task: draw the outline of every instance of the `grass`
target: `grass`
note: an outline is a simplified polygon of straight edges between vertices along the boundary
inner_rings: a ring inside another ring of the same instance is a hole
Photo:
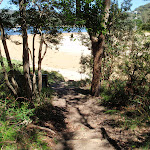
[[[138,128],[138,132],[141,128],[145,128],[145,130],[149,128],[150,122],[150,100],[149,102],[150,97],[149,93],[147,93],[148,90],[147,85],[149,88],[149,84],[148,82],[146,86],[145,84],[145,88],[141,88],[142,92],[140,91],[139,90],[139,94],[135,95],[130,93],[126,93],[126,81],[122,81],[117,80],[110,82],[110,87],[107,87],[107,81],[103,82],[101,90],[101,99],[98,101],[101,105],[105,106],[106,110],[105,113],[113,116],[114,118],[116,115],[115,123],[115,127],[120,127],[123,131],[126,130],[136,131]],[[133,149],[134,149],[138,148],[147,150],[150,149],[150,141],[149,143],[150,137],[149,131],[148,129],[148,133],[142,135],[143,141],[142,143],[137,143],[133,141],[127,144],[132,147],[133,145]]]
[[[90,79],[86,79],[84,80],[77,81],[71,80],[70,79],[67,83],[70,88],[70,86],[77,87],[85,87],[89,85],[90,85],[91,82]]]
[[[19,103],[15,100],[10,99],[6,99],[4,100],[0,100],[0,124],[0,145],[1,149],[31,149],[29,148],[36,149],[48,149],[47,145],[46,144],[42,139],[43,133],[39,131],[35,130],[27,130],[26,127],[28,124],[32,122],[32,116],[34,116],[34,112],[35,108],[33,109],[29,109],[28,107],[28,103],[23,103],[20,108],[19,106],[18,108]]]
[[[137,120],[137,124],[143,123],[148,121],[149,123],[150,119],[150,109],[149,94],[141,96],[139,95],[135,95],[133,98],[133,94],[129,93],[129,95],[126,91],[126,81],[122,81],[116,80],[111,83],[111,88],[107,88],[106,85],[106,83],[104,83],[101,89],[101,97],[100,103],[107,108],[106,114],[107,113],[112,114],[117,112],[122,113],[122,117],[123,116],[127,119],[125,120],[130,120],[132,117],[131,123],[132,121],[134,125],[136,121],[134,120]],[[144,95],[145,90],[141,89]],[[139,92],[140,94],[142,93],[140,92]],[[146,87],[145,89],[147,89]]]
[[[0,66],[0,98],[4,99],[8,96],[12,94],[11,93],[9,89],[7,87],[5,83],[4,76],[1,65]],[[16,71],[15,70],[16,75],[18,72],[18,74],[22,74],[23,73],[22,64],[21,62],[16,60],[12,60],[12,62]],[[9,75],[10,67],[9,69],[8,64],[6,58],[3,58],[3,63],[4,61],[5,68]]]
[[[34,111],[42,107],[43,107],[44,103],[46,105],[51,105],[51,98],[53,94],[53,90],[52,90],[49,85],[48,88],[43,88],[40,97],[40,101],[39,102],[36,98],[34,101],[35,108],[31,109],[29,105],[30,105],[29,102],[22,101],[21,104],[12,96],[10,91],[7,87],[4,80],[4,76],[3,75],[1,65],[0,68],[0,73],[1,71],[0,78],[0,148],[5,150],[28,149],[35,149],[39,150],[43,149],[45,150],[49,150],[51,149],[45,141],[46,136],[47,138],[47,133],[38,129],[29,129],[27,128],[30,123],[34,122],[34,119],[37,118],[36,111]],[[56,72],[50,72],[42,70],[42,74],[47,74],[48,76],[48,85],[55,84],[53,83],[64,81],[64,79],[62,75]],[[15,70],[16,68],[16,74],[22,75],[23,73],[22,65],[20,61],[16,61],[14,59],[12,62],[14,65]],[[7,61],[4,57],[4,63],[6,67],[7,72],[9,72],[10,71],[7,63]],[[18,82],[21,83],[21,81],[19,78]]]
[[[47,72],[49,71],[42,70],[42,74],[47,74],[48,78],[48,84],[52,84],[60,82],[64,82],[65,80],[63,76],[59,73],[55,71]]]
[[[12,64],[13,64],[15,69],[20,70],[18,71],[23,72],[22,66],[22,62],[18,60],[12,60]],[[3,61],[7,71],[9,71],[8,62],[7,64],[7,59],[3,57]],[[0,70],[2,70],[1,64],[0,66]]]

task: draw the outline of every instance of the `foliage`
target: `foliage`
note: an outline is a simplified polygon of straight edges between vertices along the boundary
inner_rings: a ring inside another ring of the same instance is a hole
[[[111,113],[115,113],[118,111],[111,111],[112,109],[119,110],[117,114],[122,116],[125,128],[133,128],[134,125],[134,127],[148,124],[150,121],[150,101],[149,103],[150,95],[150,78],[149,80],[150,72],[150,59],[149,54],[150,50],[149,43],[149,37],[144,36],[141,32],[136,32],[131,34],[131,37],[129,36],[132,40],[133,41],[128,42],[126,46],[128,51],[127,53],[122,53],[122,57],[125,60],[118,64],[119,68],[122,72],[121,76],[126,77],[127,77],[127,81],[122,81],[121,79],[117,80],[111,80],[109,84],[109,88],[108,86],[106,86],[108,81],[104,81],[107,83],[103,85],[102,91],[102,96],[101,103],[107,107]]]
[[[33,119],[35,116],[35,109],[39,107],[45,103],[47,98],[49,102],[52,95],[53,91],[50,87],[46,89],[47,88],[43,88],[42,91],[40,99],[40,103],[35,99],[34,104],[35,108],[31,109],[30,106],[30,102],[25,99],[20,103],[20,101],[14,99],[9,90],[8,91],[6,87],[3,87],[3,90],[1,87],[2,92],[0,92],[3,95],[0,97],[4,98],[0,100],[0,147],[4,149],[31,149],[29,148],[36,149],[49,149],[43,139],[45,137],[45,133],[41,132],[36,129],[31,130],[26,128],[29,123],[32,123]],[[50,80],[50,83],[53,83],[64,80],[63,78],[59,73],[55,72],[50,73],[46,71],[42,71],[43,73],[47,73]],[[5,61],[6,67],[7,65],[7,61]],[[51,79],[51,75],[53,76],[53,80]],[[3,83],[1,86],[5,83],[1,81]]]
[[[101,23],[102,23],[104,12],[103,13],[104,8],[102,3],[103,2],[99,0],[95,1],[79,0],[77,1],[73,0],[69,0],[67,1],[61,1],[57,4],[62,7],[61,8],[64,20],[62,21],[66,24],[65,25],[75,26],[79,28],[85,26],[87,29],[88,33],[91,33],[95,35],[95,34],[100,32],[104,28]]]
[[[62,2],[56,5],[43,1],[40,5],[37,0],[36,3],[27,5],[27,23],[31,28],[33,33],[40,33],[41,30],[54,34],[56,33],[58,25],[75,25],[78,27],[86,26],[88,33],[94,35],[95,37],[101,33],[105,36],[106,42],[103,55],[102,74],[102,83],[100,103],[107,107],[109,109],[105,113],[112,114],[117,114],[122,117],[121,128],[131,128],[133,129],[137,126],[150,124],[150,54],[149,56],[150,48],[150,39],[138,32],[132,33],[135,25],[141,26],[141,20],[131,20],[130,15],[124,11],[129,9],[130,4],[126,1],[120,10],[117,3],[112,3],[110,11],[110,16],[107,24],[107,31],[102,23],[103,21],[104,9],[101,1],[89,1],[85,0],[79,1],[82,5],[82,9],[78,11],[78,7],[75,7],[75,1],[69,1]],[[36,114],[38,119],[49,119],[53,118],[58,119],[57,112],[55,117],[49,115],[49,110],[53,108],[51,104],[45,103],[47,98],[51,98],[52,93],[52,89],[43,88],[38,103],[35,99],[35,109],[29,109],[29,103],[21,102],[21,105],[9,95],[9,90],[5,88],[4,82],[2,73],[0,76],[1,82],[0,88],[2,92],[1,93],[0,110],[1,111],[0,118],[0,147],[8,149],[17,149],[16,143],[19,143],[19,148],[24,148],[28,149],[31,147],[33,148],[46,149],[46,145],[39,139],[40,136],[38,131],[26,131],[25,129],[26,125],[32,121],[32,117]],[[42,73],[48,75],[48,84],[54,84],[58,82],[65,81],[62,75],[57,72],[42,71]],[[81,57],[82,70],[85,72],[89,69],[91,74],[93,67],[93,57]],[[80,86],[84,85],[89,81],[82,81],[78,82],[69,81],[68,84],[75,86]],[[116,68],[123,73],[117,75],[120,75],[118,80],[110,78],[115,71]],[[7,19],[10,19],[10,16],[3,14],[3,20],[6,25]],[[16,77],[21,88],[22,84],[22,79]],[[149,30],[147,24],[143,24],[142,29]],[[55,8],[61,8],[62,14],[57,13],[58,9]],[[24,97],[25,90],[21,89],[20,92]],[[63,23],[59,20],[60,15],[62,17]],[[21,70],[15,73],[22,75]],[[121,79],[120,77],[127,78],[127,81]],[[122,58],[122,62],[117,62],[120,58]],[[16,23],[19,23],[19,18],[17,18]],[[5,142],[9,140],[11,144],[7,143]],[[13,142],[14,147],[10,147]],[[54,33],[52,30],[53,27]],[[17,15],[17,11],[15,15]]]
[[[67,83],[69,87],[73,87],[71,86],[75,87],[79,87],[77,88],[81,87],[85,87],[90,85],[91,81],[90,79],[86,79],[78,81],[71,80],[70,79]]]
[[[49,44],[45,42],[47,41],[55,44],[58,43],[53,37],[57,37],[58,28],[62,23],[60,17],[61,15],[58,13],[57,8],[54,4],[55,4],[55,1],[25,1],[19,1],[13,0],[12,3],[13,3],[20,6],[18,11],[14,11],[14,13],[10,15],[8,10],[2,10],[1,13],[1,23],[4,28],[12,28],[17,26],[21,26],[21,28],[20,28],[22,32],[25,36],[23,36],[23,55],[25,55],[23,58],[23,66],[24,74],[23,72],[24,77],[21,75],[18,77],[18,75],[14,78],[19,81],[19,91],[17,87],[13,90],[13,86],[11,86],[11,82],[9,88],[12,88],[13,91],[15,91],[15,95],[20,96],[25,96],[32,99],[32,95],[36,95],[34,94],[38,92],[35,92],[37,88],[35,87],[36,83],[35,78],[33,79],[32,80],[29,74],[29,62],[27,46],[24,45],[28,45],[27,36],[27,29],[30,29],[30,33],[34,33],[33,43],[34,43],[35,38],[36,34],[40,34],[41,39],[40,40],[39,54],[38,61],[38,77],[39,75],[38,82],[38,88],[39,96],[42,88],[41,77],[42,79],[41,70],[41,63],[46,53],[49,46]],[[4,45],[5,51],[5,52],[8,51],[7,54],[9,55],[9,50],[7,50],[7,44],[4,36],[5,46]],[[33,74],[35,74],[35,70],[34,66],[35,62],[34,63],[35,59],[33,59]],[[42,52],[42,45],[45,44],[45,50],[46,51]],[[33,58],[35,58],[34,53],[35,49],[34,44],[33,45]],[[49,34],[50,35],[45,38],[45,34]],[[32,86],[31,80],[34,82]],[[19,77],[22,80],[18,80]],[[24,80],[26,82],[20,82]],[[24,64],[28,64],[28,68],[27,65]],[[13,84],[16,82],[12,83]]]
[[[136,8],[134,12],[130,13],[131,18],[135,20],[135,23],[137,27],[143,30],[150,31],[149,25],[150,19],[149,14],[150,16],[150,10],[149,12],[150,8],[149,10],[150,6],[150,3],[147,4],[142,6],[141,6],[137,8]]]
[[[47,146],[48,145],[44,142],[43,141],[42,136],[43,138],[43,134],[37,130],[28,130],[26,127],[28,124],[32,122],[32,117],[34,116],[34,112],[35,108],[33,109],[29,109],[29,105],[27,102],[23,102],[20,108],[19,106],[20,104],[15,100],[11,99],[11,97],[8,97],[8,98],[4,100],[0,100],[0,126],[0,147],[4,149],[28,149],[32,148],[37,149],[48,149]]]
[[[92,76],[93,66],[93,58],[90,54],[89,56],[81,56],[80,62],[81,66],[81,68],[80,68],[82,72],[80,73],[85,73],[91,77],[89,78],[93,78],[90,76]]]
[[[42,70],[42,74],[47,74],[48,76],[48,84],[59,83],[60,82],[64,82],[65,80],[63,76],[59,73],[57,71],[53,71],[49,72],[44,70]]]
[[[6,85],[4,78],[4,76],[1,65],[0,66],[0,98],[4,99],[8,96],[12,94],[11,92]],[[14,65],[14,69],[16,74],[18,74],[18,76],[17,77],[23,73],[22,65],[20,61],[12,60],[12,62]],[[8,62],[7,62],[6,58],[3,58],[4,63],[6,71],[8,72],[8,76],[9,75],[10,69],[8,66]],[[18,80],[20,78],[16,79]],[[22,81],[21,79],[20,81]]]
[[[118,5],[115,1],[114,3],[112,2],[110,11],[110,15],[108,23],[108,31],[105,38],[105,44],[102,62],[102,80],[109,80],[111,76],[115,71],[115,69],[116,63],[115,65],[116,60],[121,54],[121,53],[125,51],[125,47],[126,43],[129,39],[129,36],[125,36],[125,35],[130,34],[131,30],[135,29],[134,28],[134,21],[130,19],[130,14],[118,8]],[[93,66],[93,57],[91,56],[85,56],[81,57],[80,65],[81,63],[81,68],[83,71],[84,72],[90,74],[90,76],[92,76]],[[86,38],[86,42],[88,42]],[[125,5],[124,8],[125,10]]]
[[[0,19],[2,20],[0,20],[3,24],[5,27],[5,28],[9,28],[8,29],[15,27],[13,26],[14,20],[12,19],[14,19],[12,15],[13,12],[14,14],[14,11],[9,11],[8,9],[4,9],[0,11]]]
[[[149,21],[150,17],[149,18],[150,12],[150,8],[149,10],[150,6],[150,3],[147,4],[142,6],[141,6],[135,9],[135,11],[139,12],[138,13],[138,17],[141,19],[143,23],[147,23]]]
[[[0,100],[0,115],[1,113],[0,118],[0,125],[1,123],[0,130],[0,147],[4,149],[16,149],[17,147],[18,138],[21,136],[22,128],[27,125],[27,124],[31,122],[31,121],[30,117],[34,115],[33,114],[34,109],[28,109],[28,105],[27,103],[23,103],[23,104],[19,109],[17,101],[13,100],[11,100],[11,97],[8,97],[8,99],[2,100]]]
[[[43,87],[41,95],[40,100],[43,102],[45,98],[49,98],[50,99],[53,93],[53,91],[49,86],[49,85],[60,82],[64,82],[65,81],[63,76],[59,73],[55,71],[47,72],[49,71],[42,70],[42,74],[46,74],[48,78],[48,87],[46,88]],[[23,74],[23,70],[22,65],[20,61],[12,60],[12,62],[14,65],[15,72],[16,78],[17,83],[18,81],[19,86],[22,86],[24,83]],[[4,76],[0,65],[0,73],[1,71],[0,78],[0,98],[4,99],[9,96],[12,96],[11,92],[7,87],[4,80]],[[10,70],[10,67],[9,69],[8,64],[6,58],[3,58],[4,62],[7,72],[11,71]],[[19,88],[19,93],[21,93],[20,96],[23,97],[25,96],[24,88]],[[37,70],[36,73],[37,75]]]
[[[57,33],[58,32],[58,28],[62,23],[62,22],[60,18],[60,14],[57,12],[57,8],[55,4],[55,1],[40,1],[36,0],[38,1],[26,1],[26,23],[31,32],[32,33],[41,34],[39,30],[41,30],[43,33],[52,34],[52,35]],[[21,23],[21,19],[19,15],[19,11],[15,11],[13,15],[15,19],[14,25],[15,24],[17,25]],[[18,1],[14,0],[13,1],[13,3],[17,5],[18,5]]]
[[[143,30],[150,31],[150,23],[145,23],[147,24],[142,24],[141,29]]]
[[[128,95],[125,94],[125,90],[124,88],[126,84],[126,82],[123,82],[118,80],[114,80],[113,82],[112,80],[110,84],[108,88],[107,86],[107,83],[108,81],[103,82],[102,86],[103,84],[103,86],[101,90],[102,94],[101,93],[102,99],[101,98],[103,105],[108,106],[106,107],[111,108],[114,109],[112,108],[120,109],[120,107],[123,107],[128,105],[129,103],[128,99],[129,99]]]
[[[103,86],[102,95],[102,97],[100,101],[99,102],[104,106],[107,108],[106,113],[113,115],[115,114],[121,117],[121,121],[119,122],[116,121],[118,125],[122,128],[126,129],[130,129],[129,128],[134,130],[136,127],[145,126],[145,127],[149,125],[150,119],[150,110],[149,106],[150,106],[149,100],[149,96],[143,97],[138,96],[133,100],[130,96],[126,94],[125,90],[126,84],[125,84],[126,82],[120,86],[121,80],[120,82],[116,81],[116,83],[111,85],[111,89],[109,89],[105,86]],[[117,89],[116,87],[117,85]]]
[[[131,92],[130,93],[131,96],[132,94],[133,98],[138,95],[142,95],[145,96],[143,94],[147,93],[149,89],[147,87],[149,82],[150,66],[150,57],[149,52],[150,48],[148,42],[149,44],[149,39],[143,35],[138,33],[135,33],[132,37],[131,50],[130,49],[129,54],[125,55],[125,61],[119,66],[122,70],[125,76],[128,76],[128,80],[127,87],[129,88],[127,92]],[[144,90],[144,93],[143,92]]]

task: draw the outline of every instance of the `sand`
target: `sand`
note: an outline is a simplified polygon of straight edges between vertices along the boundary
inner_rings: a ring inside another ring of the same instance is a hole
[[[60,43],[55,45],[48,42],[49,47],[48,48],[45,56],[42,62],[42,69],[50,71],[57,71],[61,73],[65,78],[67,80],[78,80],[83,79],[88,77],[87,75],[79,73],[81,72],[81,68],[80,61],[82,55],[86,56],[91,54],[91,52],[88,48],[87,46],[82,45],[82,44],[79,33],[73,33],[73,38],[71,38],[71,33],[63,33],[60,38],[59,41]],[[7,39],[7,43],[11,58],[15,60],[18,60],[22,61],[22,52],[23,54],[22,45],[22,37],[19,35],[11,35],[9,39]],[[39,36],[36,36],[35,43],[35,60],[36,66],[37,68],[38,58],[39,43],[40,39]],[[28,42],[30,50],[32,51],[32,49],[33,35],[29,34],[31,35],[28,35]],[[5,58],[5,55],[3,47],[1,42],[0,40],[0,45],[2,49],[2,54]],[[32,67],[32,60],[30,56],[30,64]],[[87,33],[82,33],[87,37],[88,37]],[[45,47],[44,45],[43,48],[43,52],[44,54]]]

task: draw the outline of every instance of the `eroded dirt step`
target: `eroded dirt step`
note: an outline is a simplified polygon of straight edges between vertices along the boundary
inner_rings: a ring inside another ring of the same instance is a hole
[[[83,131],[85,130],[81,131],[83,130],[72,132],[71,136],[72,134],[71,140],[81,140],[96,139],[101,139],[102,141],[102,137],[101,132],[99,132],[94,129],[92,130],[87,130]]]
[[[112,146],[111,148],[111,146],[107,140],[93,139],[83,139],[85,140],[81,139],[83,140],[71,140],[67,142],[68,146],[73,148],[73,150],[114,150]]]
[[[108,141],[104,139],[105,140],[95,139],[84,139],[80,140],[71,140],[67,141],[64,143],[58,143],[55,149],[56,150],[114,150],[114,148],[110,145]]]

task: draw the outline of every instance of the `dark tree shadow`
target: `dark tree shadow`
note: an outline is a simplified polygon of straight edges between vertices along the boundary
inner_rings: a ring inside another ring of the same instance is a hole
[[[61,108],[54,106],[53,107],[50,103],[46,103],[41,106],[37,108],[36,107],[35,114],[35,115],[38,120],[38,124],[42,125],[43,126],[46,121],[51,122],[51,123],[55,128],[56,131],[61,131],[65,129],[66,128],[66,124],[64,120],[65,118],[64,113],[68,112],[63,108]]]
[[[81,123],[90,129],[94,129],[88,122],[86,116],[80,112],[82,111],[79,110],[79,108],[76,108],[78,112],[82,118],[80,119]]]
[[[35,110],[35,115],[36,117],[34,119],[35,124],[39,125],[43,127],[50,128],[50,130],[52,125],[53,130],[57,133],[58,133],[59,136],[57,140],[62,143],[64,150],[72,150],[72,147],[69,145],[67,145],[67,141],[73,137],[72,133],[67,130],[67,123],[65,121],[65,113],[68,113],[66,109],[65,108],[61,108],[56,106],[52,106],[50,103],[46,103],[39,107]],[[47,123],[47,124],[44,123],[48,122]]]
[[[90,95],[90,90],[88,89],[82,88],[84,87],[79,87],[69,86],[61,85],[61,83],[54,83],[56,84],[52,84],[49,86],[53,88],[51,89],[55,89],[54,90],[57,94],[58,98],[60,98],[67,95],[74,95],[75,96],[81,94],[86,95],[84,96]]]
[[[112,146],[117,150],[121,150],[121,149],[118,145],[116,141],[111,138],[110,137],[107,133],[105,129],[105,128],[102,127],[101,129],[100,127],[102,135],[104,139],[107,139]]]

